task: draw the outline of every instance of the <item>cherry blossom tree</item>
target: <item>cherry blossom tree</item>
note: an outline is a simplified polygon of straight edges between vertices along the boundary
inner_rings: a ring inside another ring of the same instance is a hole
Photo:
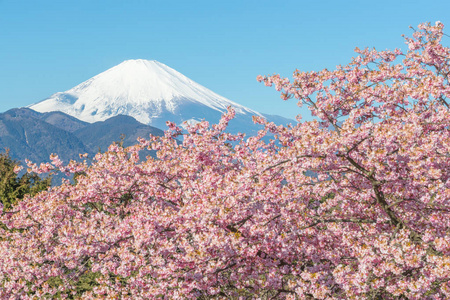
[[[48,298],[215,299],[234,298],[251,299],[450,299],[450,122],[449,99],[450,49],[442,45],[443,24],[420,24],[411,37],[405,37],[409,50],[379,51],[372,49],[356,50],[358,55],[347,65],[333,71],[307,72],[295,71],[293,81],[279,76],[258,76],[258,80],[280,91],[283,99],[297,98],[299,105],[307,105],[318,120],[298,123],[294,126],[277,126],[260,118],[254,119],[265,127],[255,137],[226,133],[226,126],[235,114],[231,108],[215,126],[202,121],[184,133],[172,123],[163,137],[151,137],[128,149],[112,144],[107,152],[97,154],[92,164],[72,162],[65,166],[55,155],[52,163],[39,166],[29,163],[30,171],[56,171],[79,174],[76,184],[64,183],[23,201],[10,210],[4,211],[0,219],[9,229],[0,231],[0,297],[5,298]],[[158,157],[139,161],[139,151],[146,148],[156,150]],[[91,286],[80,290],[78,283],[88,275],[92,277]],[[269,132],[274,137],[269,143],[262,140]]]

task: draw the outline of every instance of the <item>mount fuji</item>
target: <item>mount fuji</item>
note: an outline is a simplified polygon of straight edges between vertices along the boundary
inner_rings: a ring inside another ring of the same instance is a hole
[[[252,122],[252,115],[263,116],[269,121],[273,121],[278,124],[294,123],[295,121],[278,116],[265,115],[227,99],[198,84],[177,71],[157,61],[137,59],[138,60],[127,60],[64,92],[59,92],[40,102],[30,105],[29,108],[39,112],[61,111],[78,119],[90,123],[102,121],[118,115],[127,115],[133,117],[141,123],[163,129],[166,129],[166,121],[172,121],[179,125],[207,120],[211,123],[217,123],[229,105],[236,110],[236,118],[230,122],[228,129],[232,132],[243,132],[250,133],[262,128]]]

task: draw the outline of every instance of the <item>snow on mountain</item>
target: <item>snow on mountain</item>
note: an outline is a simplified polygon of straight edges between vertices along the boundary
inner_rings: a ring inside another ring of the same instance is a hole
[[[181,125],[185,121],[189,123],[197,122],[205,119],[211,122],[218,122],[222,113],[231,105],[236,111],[236,119],[230,123],[230,131],[250,132],[255,126],[251,120],[251,116],[261,114],[223,97],[200,85],[173,69],[157,61],[137,59],[125,61],[64,92],[59,92],[40,102],[29,106],[32,109],[41,112],[60,111],[84,121],[91,123],[108,119],[121,114],[131,116],[142,123],[164,129],[166,128],[165,122],[169,120]]]

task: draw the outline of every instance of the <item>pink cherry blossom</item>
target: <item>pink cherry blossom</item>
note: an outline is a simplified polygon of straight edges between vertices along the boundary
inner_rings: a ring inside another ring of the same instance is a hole
[[[107,152],[97,154],[90,165],[73,161],[64,166],[55,155],[50,164],[38,165],[27,163],[31,171],[78,173],[76,185],[68,182],[26,199],[0,217],[6,228],[0,227],[0,297],[25,299],[49,297],[149,299],[251,299],[448,299],[450,295],[450,121],[449,100],[450,49],[441,43],[444,27],[442,23],[420,25],[411,38],[406,37],[407,51],[395,50],[355,49],[357,55],[348,65],[317,72],[294,71],[292,80],[278,76],[258,76],[257,80],[280,91],[284,99],[295,98],[316,116],[316,120],[287,126],[278,126],[256,116],[253,121],[263,125],[255,137],[226,133],[226,127],[235,115],[231,107],[218,124],[203,122],[191,126],[186,133],[170,121],[164,136],[140,139],[137,145],[127,148],[112,144]],[[83,274],[96,272],[96,284],[91,291],[77,295],[75,284]],[[138,154],[143,149],[155,150],[158,157],[140,161]]]

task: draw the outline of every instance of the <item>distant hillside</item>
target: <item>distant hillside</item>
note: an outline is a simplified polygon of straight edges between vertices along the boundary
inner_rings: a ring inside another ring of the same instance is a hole
[[[87,153],[92,156],[100,150],[105,151],[112,142],[121,140],[121,134],[125,135],[124,146],[129,146],[137,143],[137,137],[148,138],[149,134],[162,135],[163,131],[153,127],[139,123],[132,117],[119,115],[107,120],[90,124],[77,119],[61,112],[54,112],[40,113],[27,108],[17,108],[0,114],[0,150],[9,149],[12,158],[22,161],[28,159],[37,163],[49,161],[49,156],[55,152],[65,162],[78,158],[80,153]],[[146,155],[151,154],[149,150]]]
[[[124,135],[123,146],[127,147],[136,144],[138,137],[148,138],[149,134],[160,136],[164,134],[162,130],[140,123],[130,116],[118,115],[104,121],[92,123],[87,126],[83,127],[73,133],[87,146],[90,152],[97,152],[100,148],[103,152],[114,141],[119,142],[122,137],[120,136]]]
[[[66,131],[73,132],[81,129],[88,126],[90,124],[88,123],[80,120],[76,118],[61,112],[55,111],[53,112],[48,112],[41,115],[40,118],[46,122]]]
[[[40,118],[41,116],[34,112],[28,109],[12,109],[0,115],[0,149],[9,148],[11,157],[22,161],[27,158],[35,162],[42,162],[49,161],[50,154],[55,153],[59,154],[62,160],[68,161],[77,157],[79,153],[84,153],[89,152],[87,148],[74,134],[48,123]]]

